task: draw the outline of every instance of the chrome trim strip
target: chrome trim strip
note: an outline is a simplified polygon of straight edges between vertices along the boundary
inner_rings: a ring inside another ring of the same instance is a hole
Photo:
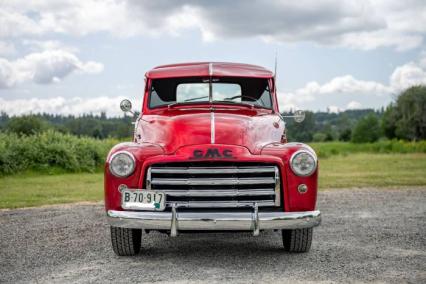
[[[253,212],[176,212],[176,233],[180,230],[241,230],[254,231],[256,226],[253,223]],[[172,218],[172,212],[149,212],[127,211],[119,211],[109,210],[107,213],[107,218],[110,225],[119,227],[132,228],[138,228],[158,230],[171,230]],[[307,211],[303,212],[258,212],[258,230],[293,229],[308,228],[318,226],[321,222],[321,215],[320,211]]]
[[[172,237],[176,237],[178,233],[177,232],[177,217],[176,204],[173,204],[172,207],[172,216],[171,220],[170,235]]]
[[[211,144],[215,144],[215,120],[214,111],[209,112],[211,113]]]
[[[273,195],[277,195],[273,188],[266,189],[268,188],[261,188],[259,189],[208,189],[204,190],[204,189],[199,190],[195,189],[185,189],[181,190],[169,189],[164,189],[158,190],[170,196],[179,197],[228,197],[251,196],[258,196]]]
[[[148,168],[147,172],[146,183],[146,188],[147,190],[151,190],[152,186],[151,188],[152,179],[151,176],[152,172],[152,168],[150,168],[152,167]]]
[[[184,174],[227,174],[250,173],[275,173],[277,168],[278,167],[271,166],[267,167],[170,167],[160,168],[150,167],[151,173],[163,173]]]
[[[209,63],[209,76],[211,77],[213,74],[213,63]]]
[[[260,232],[259,223],[259,219],[258,204],[256,203],[254,204],[253,221],[253,225],[254,227],[253,232],[253,236],[258,236]]]
[[[176,178],[155,178],[151,180],[151,185],[241,185],[264,184],[275,184],[275,178],[269,177],[262,178],[180,178],[182,179]]]
[[[275,206],[280,206],[281,200],[281,190],[280,173],[278,167],[275,167],[275,202]]]
[[[213,64],[211,63],[209,63],[209,78],[210,76],[209,81],[209,100],[210,104],[212,103],[213,99],[213,91],[212,82],[213,68]],[[210,107],[211,110],[213,110],[212,104]]]

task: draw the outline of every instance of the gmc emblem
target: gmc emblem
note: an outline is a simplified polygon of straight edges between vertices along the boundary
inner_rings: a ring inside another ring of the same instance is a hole
[[[210,159],[208,158],[215,159],[227,159],[234,158],[233,153],[232,155],[232,150],[226,149],[225,149],[221,151],[217,148],[210,148],[205,151],[201,150],[197,150],[199,149],[193,151],[193,157],[190,158],[193,159]]]

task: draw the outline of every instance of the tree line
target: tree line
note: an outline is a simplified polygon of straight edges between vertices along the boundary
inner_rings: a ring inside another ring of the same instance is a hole
[[[303,123],[296,123],[290,119],[286,120],[288,141],[313,142],[340,141],[350,141],[355,143],[374,142],[382,138],[409,140],[414,141],[426,139],[426,86],[414,86],[401,93],[393,103],[379,110],[370,109],[354,110],[349,110],[337,113],[307,111]],[[5,113],[0,113],[0,131],[4,132],[15,133],[19,135],[30,135],[44,132],[50,129],[63,133],[100,139],[113,138],[122,139],[132,137],[134,117],[127,116],[111,118],[104,113],[100,115],[67,116],[47,114],[35,114],[16,117],[11,117]]]
[[[81,137],[91,137],[99,139],[114,138],[119,138],[119,139],[131,137],[133,133],[133,128],[132,124],[133,118],[128,116],[118,117],[107,117],[105,112],[99,115],[88,114],[76,117],[71,115],[67,116],[48,114],[35,114],[11,117],[4,112],[0,114],[0,131],[4,132],[15,133],[19,135],[30,135],[44,132],[48,130],[54,130],[66,134],[70,134]]]

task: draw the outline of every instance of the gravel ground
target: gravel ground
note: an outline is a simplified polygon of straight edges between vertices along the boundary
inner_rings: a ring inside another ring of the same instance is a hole
[[[231,281],[244,283],[257,282],[365,282],[426,283],[426,188],[382,189],[367,189],[324,191],[320,193],[318,207],[322,211],[323,223],[314,230],[314,241],[310,252],[305,254],[290,254],[282,250],[280,233],[274,232],[264,232],[258,237],[253,237],[249,234],[187,234],[172,238],[160,233],[143,234],[142,254],[135,257],[116,257],[110,245],[109,231],[101,204],[70,205],[18,210],[0,211],[0,283],[5,282],[53,282],[57,283],[70,282],[198,282],[218,283]]]

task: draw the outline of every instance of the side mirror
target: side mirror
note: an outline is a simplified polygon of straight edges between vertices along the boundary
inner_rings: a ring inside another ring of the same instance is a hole
[[[295,111],[294,115],[294,119],[296,123],[300,123],[304,121],[305,117],[305,112],[302,110],[299,110]]]
[[[123,112],[129,112],[133,114],[132,108],[132,104],[130,100],[126,99],[125,99],[120,102],[120,107]]]
[[[305,112],[302,110],[296,110],[293,115],[280,115],[281,119],[284,120],[284,118],[293,118],[296,123],[300,123],[304,121],[305,117]]]

